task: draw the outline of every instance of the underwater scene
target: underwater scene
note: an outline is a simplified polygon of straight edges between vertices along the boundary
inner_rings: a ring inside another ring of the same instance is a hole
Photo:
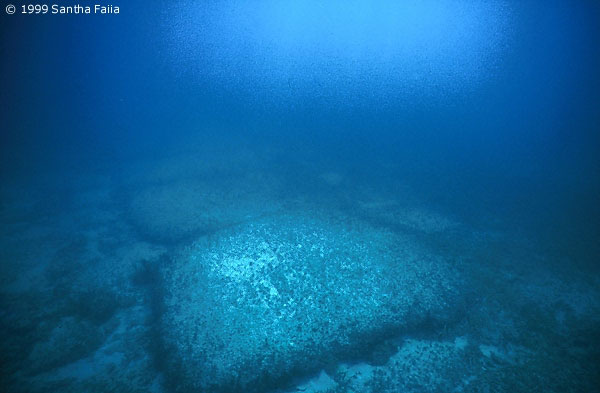
[[[294,393],[600,392],[600,2],[591,0],[200,0],[27,3],[22,0],[6,0],[0,9],[0,392]]]

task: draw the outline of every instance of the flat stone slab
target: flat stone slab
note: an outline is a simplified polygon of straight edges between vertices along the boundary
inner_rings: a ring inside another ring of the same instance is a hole
[[[181,391],[259,391],[285,385],[290,379],[343,358],[357,358],[372,345],[385,337],[407,331],[433,319],[445,320],[453,315],[460,300],[460,277],[449,265],[411,238],[374,228],[364,223],[347,220],[308,217],[304,214],[269,217],[226,230],[197,242],[180,253],[163,271],[165,300],[162,324],[168,375]]]
[[[147,187],[135,192],[131,198],[127,212],[127,216],[130,221],[141,234],[150,239],[157,242],[171,243],[194,238],[201,235],[216,231],[221,228],[237,224],[258,216],[271,213],[278,208],[277,202],[264,203],[268,191],[251,189],[247,183],[221,184],[214,182],[205,182],[193,180],[187,180]]]

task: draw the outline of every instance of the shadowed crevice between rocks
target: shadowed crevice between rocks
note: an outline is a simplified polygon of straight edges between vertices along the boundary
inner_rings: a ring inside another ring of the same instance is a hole
[[[164,305],[165,291],[160,272],[162,266],[169,263],[170,259],[167,253],[163,253],[157,260],[141,260],[138,268],[132,277],[132,283],[144,291],[145,300],[148,310],[146,318],[147,331],[147,335],[146,345],[152,361],[152,366],[156,372],[164,376],[164,388],[169,392],[176,392],[176,383],[169,377],[171,374],[167,372],[166,357],[166,351],[161,328],[161,321],[164,310]]]

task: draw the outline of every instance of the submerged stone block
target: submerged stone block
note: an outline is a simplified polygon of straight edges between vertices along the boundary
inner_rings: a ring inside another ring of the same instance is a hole
[[[285,385],[291,377],[300,375],[343,358],[357,358],[382,338],[407,331],[432,320],[444,320],[452,316],[459,301],[460,278],[450,266],[411,238],[374,228],[362,223],[321,218],[317,219],[297,214],[267,218],[223,231],[210,238],[199,241],[180,253],[163,271],[165,298],[162,325],[168,373],[181,391],[239,391],[250,392]]]
[[[218,182],[205,182],[192,180],[164,184],[148,187],[134,193],[130,201],[127,216],[141,234],[154,241],[165,243],[173,243],[216,231],[222,228],[240,223],[252,218],[274,211],[277,207],[276,203],[264,204],[265,195],[258,191],[250,188],[247,184],[242,182],[229,184],[222,184]]]

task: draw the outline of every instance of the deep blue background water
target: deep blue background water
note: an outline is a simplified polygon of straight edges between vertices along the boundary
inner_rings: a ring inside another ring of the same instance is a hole
[[[503,230],[523,233],[533,247],[597,275],[600,241],[600,3],[591,0],[509,1],[385,1],[368,4],[364,1],[212,1],[122,1],[119,15],[0,15],[0,181],[5,185],[40,181],[51,173],[105,173],[117,177],[133,162],[158,160],[194,136],[204,140],[207,149],[233,145],[233,155],[246,149],[264,152],[265,167],[287,179],[290,192],[312,192],[298,174],[307,163],[323,172],[334,170],[352,184],[365,184],[382,189],[408,184],[420,199],[477,228],[501,221]]]
[[[402,177],[434,199],[452,204],[475,216],[478,204],[492,204],[505,213],[528,217],[542,232],[551,227],[595,239],[597,232],[599,176],[598,108],[600,103],[599,6],[592,1],[510,2],[386,2],[369,6],[357,1],[344,4],[312,1],[286,5],[268,1],[250,5],[232,1],[195,3],[182,1],[169,4],[136,2],[121,5],[121,14],[109,16],[59,15],[2,17],[2,165],[4,177],[54,166],[111,166],[139,155],[154,155],[167,143],[187,134],[205,132],[205,125],[221,125],[220,138],[236,132],[252,143],[290,150],[295,157],[331,161],[361,174]],[[395,168],[386,173],[383,163]]]

